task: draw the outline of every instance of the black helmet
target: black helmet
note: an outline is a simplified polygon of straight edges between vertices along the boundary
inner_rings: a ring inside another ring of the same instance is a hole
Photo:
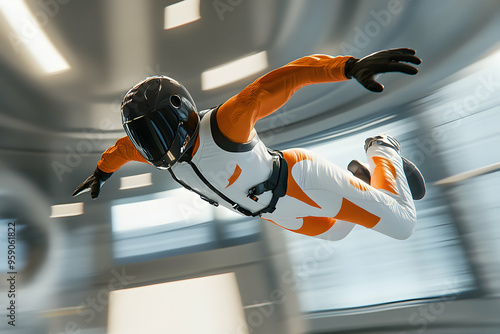
[[[159,168],[169,168],[177,162],[195,142],[200,121],[194,101],[185,87],[173,79],[166,76],[155,76],[147,78],[129,90],[125,96],[121,105],[122,123],[125,130],[135,147],[148,162]]]

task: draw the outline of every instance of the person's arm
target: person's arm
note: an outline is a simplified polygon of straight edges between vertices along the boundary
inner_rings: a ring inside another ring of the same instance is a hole
[[[294,93],[302,87],[311,84],[349,80],[344,73],[345,62],[351,57],[334,57],[326,55],[313,55],[298,59],[282,67],[272,71],[259,78],[239,93],[231,98],[220,107],[217,112],[217,122],[222,134],[233,142],[244,143],[251,139],[253,127],[258,120],[267,116],[277,110],[289,100]]]
[[[106,173],[112,173],[116,171],[129,161],[136,161],[140,162],[147,163],[147,162],[137,150],[129,138],[130,137],[125,136],[117,140],[114,146],[110,147],[102,154],[101,159],[97,164],[97,167],[102,171]]]
[[[100,192],[100,188],[109,177],[122,166],[129,161],[136,161],[148,163],[136,149],[128,137],[121,137],[113,146],[109,148],[102,154],[101,159],[98,163],[96,168],[92,175],[88,177],[85,181],[78,186],[72,195],[77,196],[83,192],[90,191],[93,199],[97,198]]]
[[[348,56],[341,56],[335,57],[324,55],[314,55],[301,58],[266,74],[248,86],[241,92],[224,103],[217,111],[217,123],[223,135],[234,142],[241,143],[249,142],[253,135],[253,127],[258,120],[269,115],[281,107],[300,88],[310,84],[329,82],[343,81],[354,78],[367,89],[374,92],[381,92],[385,88],[381,84],[375,81],[375,75],[387,72],[400,72],[413,75],[417,73],[418,69],[406,63],[420,64],[420,60],[412,49],[401,48],[376,52],[361,59]]]

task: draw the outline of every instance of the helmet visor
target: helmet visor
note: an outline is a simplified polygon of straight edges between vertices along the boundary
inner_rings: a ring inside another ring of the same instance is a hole
[[[162,158],[169,150],[179,129],[180,123],[176,116],[172,114],[169,110],[158,110],[158,111],[151,113],[127,123],[124,126],[127,133],[135,146],[148,161],[153,162]]]

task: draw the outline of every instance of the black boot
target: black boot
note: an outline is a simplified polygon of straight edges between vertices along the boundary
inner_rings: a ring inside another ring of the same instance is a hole
[[[371,180],[371,176],[369,170],[363,164],[356,160],[352,160],[348,165],[347,169],[356,177],[365,182],[370,185]]]
[[[410,161],[402,156],[403,167],[412,196],[413,200],[421,200],[425,195],[426,191],[425,180],[418,168]],[[388,135],[378,135],[366,139],[364,147],[365,151],[374,144],[377,144],[390,147],[396,150],[400,155],[400,144],[396,139]],[[349,163],[348,168],[355,176],[369,184],[371,179],[369,171],[364,165],[357,161],[355,159]]]

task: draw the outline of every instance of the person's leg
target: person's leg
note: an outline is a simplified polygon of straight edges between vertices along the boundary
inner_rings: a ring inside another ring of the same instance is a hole
[[[392,197],[402,205],[409,206],[414,209],[413,202],[411,198],[411,192],[407,182],[404,182],[406,178],[404,171],[404,164],[399,152],[399,143],[395,142],[394,146],[375,140],[367,148],[365,143],[366,152],[370,174],[370,185],[384,192]],[[370,138],[366,140],[368,142],[373,139]]]
[[[273,216],[267,216],[262,218],[271,222],[289,231],[331,241],[338,241],[346,237],[351,232],[355,225],[353,223],[342,221],[327,217],[321,217],[313,216],[289,218]]]
[[[308,151],[303,149],[291,149],[283,151],[283,153],[288,165],[288,180],[286,196],[279,199],[276,209],[272,214],[263,214],[262,218],[288,230],[297,233],[333,241],[342,239],[348,235],[354,227],[354,223],[335,219],[322,209],[309,195],[309,191],[304,192],[311,180],[316,179],[319,175],[318,167],[319,157]],[[342,198],[331,192],[330,203],[336,202],[340,205]]]
[[[373,174],[376,180],[374,184],[382,190],[366,184],[327,160],[308,151],[299,149],[287,150],[283,152],[289,166],[289,173],[287,195],[279,200],[275,213],[263,217],[285,228],[299,233],[331,240],[338,240],[348,234],[353,226],[347,222],[364,226],[397,239],[405,239],[412,234],[416,220],[416,215],[412,200],[408,201],[408,188],[402,167],[401,159],[395,150],[389,147],[381,147],[374,145],[368,152],[369,159],[373,160]],[[384,187],[391,190],[382,189]],[[336,223],[341,221],[346,223]]]
[[[391,197],[398,203],[400,209],[396,210],[400,217],[401,215],[403,230],[409,230],[413,231],[416,220],[416,213],[414,204],[411,193],[404,170],[402,158],[399,153],[399,147],[392,147],[375,142],[369,147],[366,150],[371,177],[371,186]],[[378,224],[372,229],[385,234],[393,227],[387,224]],[[402,230],[401,234],[406,234]]]
[[[401,157],[403,165],[403,170],[405,174],[409,189],[411,193],[413,200],[421,200],[425,195],[426,191],[425,180],[423,176],[416,165],[404,157]],[[347,168],[352,174],[361,180],[369,184],[371,183],[371,175],[369,166],[356,160],[352,160],[348,165]],[[378,142],[384,146],[388,146],[394,148],[399,154],[399,149],[400,145],[398,141],[389,135],[380,135],[368,138],[365,142],[365,151],[374,142]]]

